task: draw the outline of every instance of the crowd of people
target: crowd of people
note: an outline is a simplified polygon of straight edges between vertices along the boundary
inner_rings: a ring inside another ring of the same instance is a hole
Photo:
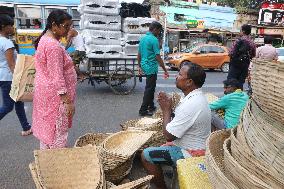
[[[242,25],[242,36],[236,40],[230,52],[230,67],[227,79],[223,82],[224,86],[224,96],[218,100],[209,104],[202,90],[206,78],[206,74],[202,67],[193,63],[186,63],[182,65],[176,79],[176,87],[182,91],[184,96],[173,113],[171,108],[173,103],[170,97],[164,92],[159,92],[157,99],[162,111],[163,121],[163,133],[168,142],[162,146],[146,148],[142,153],[141,158],[143,164],[148,173],[155,176],[153,180],[154,184],[160,189],[166,188],[161,165],[165,164],[175,166],[177,160],[188,157],[203,156],[205,152],[205,142],[212,131],[212,124],[216,130],[236,127],[239,122],[239,117],[247,102],[249,97],[243,90],[243,86],[248,75],[251,59],[255,57],[270,60],[277,60],[277,53],[272,44],[271,38],[265,37],[265,46],[257,48],[250,37],[251,29],[250,25]],[[23,102],[14,102],[9,96],[16,59],[15,47],[9,37],[14,34],[13,19],[6,15],[0,15],[0,87],[2,91],[3,104],[0,108],[0,120],[15,108],[23,130],[21,134],[25,136],[32,134],[39,140],[40,149],[50,149],[66,147],[68,134],[68,130],[72,125],[72,121],[75,111],[76,86],[78,70],[77,72],[70,56],[60,42],[61,37],[67,37],[68,44],[72,39],[77,46],[76,50],[80,53],[84,52],[82,39],[75,40],[79,33],[72,29],[72,17],[63,10],[53,10],[48,16],[45,29],[35,42],[35,63],[36,75],[34,83],[33,109],[32,124],[28,124]],[[139,116],[151,116],[156,109],[154,102],[157,77],[159,65],[164,71],[164,78],[168,78],[169,74],[160,55],[160,47],[158,38],[163,28],[159,22],[154,22],[149,26],[149,31],[141,40],[139,44],[138,62],[139,74],[145,73],[146,77],[146,84],[142,104],[139,111]],[[224,119],[216,113],[216,109],[223,109],[225,113]]]

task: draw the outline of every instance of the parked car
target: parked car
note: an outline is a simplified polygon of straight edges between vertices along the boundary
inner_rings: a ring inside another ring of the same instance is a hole
[[[170,68],[179,69],[181,63],[186,62],[191,62],[199,65],[207,69],[222,69],[220,70],[226,73],[229,71],[229,65],[230,59],[229,55],[228,50],[227,48],[223,46],[207,44],[203,44],[191,49],[185,49],[184,52],[171,54],[167,57],[166,63]]]
[[[279,47],[281,48],[276,48],[278,55],[278,61],[283,62],[284,62],[284,47]]]

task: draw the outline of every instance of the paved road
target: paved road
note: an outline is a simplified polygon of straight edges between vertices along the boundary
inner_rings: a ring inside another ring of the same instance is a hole
[[[85,82],[78,85],[77,94],[76,113],[73,126],[69,133],[69,146],[72,146],[77,138],[87,132],[114,132],[120,130],[119,124],[127,120],[137,118],[138,116],[138,111],[143,95],[143,90],[145,83],[145,79],[143,82],[138,84],[135,90],[131,95],[123,96],[114,95],[111,91],[108,86],[103,83],[95,88],[89,85]],[[15,113],[14,111],[0,121],[0,189],[30,189],[35,188],[28,168],[28,164],[33,161],[33,150],[39,148],[39,142],[32,136],[24,137],[20,136],[21,129]],[[207,76],[206,83],[203,90],[206,92],[211,92],[219,96],[223,95],[222,86],[222,82],[226,77],[226,75],[218,71],[212,72],[207,71]],[[169,79],[165,81],[160,73],[158,77],[157,91],[162,90],[166,92],[171,92],[175,91],[180,92],[175,87],[175,76],[177,72],[171,70]],[[30,121],[32,108],[30,103],[26,103],[26,107],[28,118]],[[0,104],[2,104],[1,99],[0,100]]]

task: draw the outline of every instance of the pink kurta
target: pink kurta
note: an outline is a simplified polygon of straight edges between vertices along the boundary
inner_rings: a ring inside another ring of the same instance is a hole
[[[77,75],[70,57],[64,48],[57,40],[47,36],[43,36],[40,41],[35,56],[35,70],[36,68],[35,87],[33,101],[33,118],[32,129],[34,136],[38,138],[42,143],[49,144],[53,144],[57,139],[56,131],[58,126],[57,124],[59,119],[62,120],[60,125],[61,129],[59,130],[66,130],[72,126],[72,118],[62,118],[62,110],[65,111],[65,108],[59,108],[63,105],[60,99],[60,94],[67,93],[74,103],[75,98]]]

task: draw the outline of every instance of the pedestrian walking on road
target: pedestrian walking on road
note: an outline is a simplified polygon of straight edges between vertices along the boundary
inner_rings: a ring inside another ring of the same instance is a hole
[[[250,63],[251,59],[256,56],[256,47],[253,41],[250,37],[251,31],[251,26],[246,24],[242,26],[241,31],[242,37],[238,38],[234,44],[230,52],[230,58],[231,58],[229,71],[227,79],[237,79],[240,83],[238,88],[242,89],[243,91],[243,85],[248,75],[248,70]]]
[[[164,71],[164,78],[168,78],[169,75],[166,69],[163,61],[160,55],[160,49],[158,37],[159,37],[162,31],[162,25],[158,22],[155,21],[150,24],[149,30],[144,37],[140,40],[138,54],[139,75],[143,72],[146,76],[146,84],[144,93],[143,100],[139,113],[140,116],[147,116],[147,115],[151,116],[156,109],[154,102],[154,98],[158,69],[158,65],[160,65]]]
[[[21,134],[22,136],[26,136],[31,134],[31,126],[27,120],[23,102],[17,101],[19,102],[15,102],[9,95],[11,88],[13,74],[16,62],[16,55],[17,55],[15,47],[13,43],[8,37],[14,34],[14,23],[13,19],[9,16],[5,14],[6,15],[0,15],[0,87],[2,91],[2,95],[3,103],[2,107],[0,107],[0,120],[2,120],[8,113],[12,111],[15,106],[16,113],[21,124],[23,130]]]
[[[47,18],[46,28],[35,43],[36,52],[35,57],[35,67],[36,71],[34,96],[33,101],[33,123],[32,130],[36,138],[40,139],[40,149],[50,149],[66,147],[67,142],[68,130],[72,125],[72,121],[75,110],[74,104],[76,92],[76,84],[77,78],[73,63],[71,58],[59,41],[62,37],[66,37],[72,25],[72,17],[65,11],[57,9],[52,11]]]

